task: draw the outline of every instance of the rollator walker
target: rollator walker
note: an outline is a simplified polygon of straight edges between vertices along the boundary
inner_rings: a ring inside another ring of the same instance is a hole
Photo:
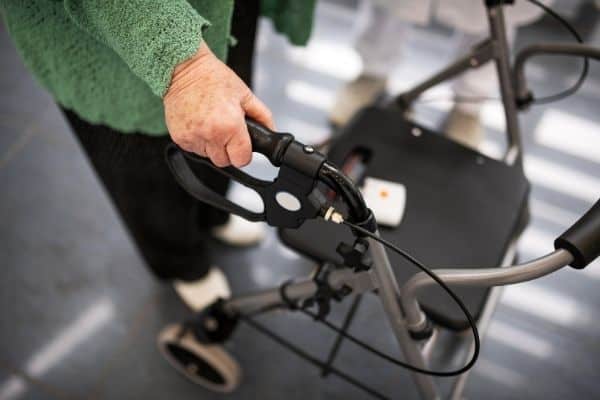
[[[460,398],[480,347],[479,335],[484,335],[499,299],[501,286],[539,278],[565,267],[584,268],[600,255],[600,201],[554,242],[555,251],[534,260],[515,265],[517,240],[528,223],[529,184],[523,172],[523,155],[517,114],[534,100],[526,85],[524,67],[528,58],[540,54],[566,54],[600,60],[600,50],[579,44],[538,44],[522,49],[511,66],[504,26],[503,8],[509,1],[485,1],[491,37],[473,48],[470,53],[415,88],[396,97],[392,102],[363,109],[339,132],[327,155],[299,142],[290,134],[272,132],[253,121],[247,121],[254,152],[263,154],[280,171],[273,181],[259,180],[231,167],[217,169],[209,160],[184,151],[173,144],[166,149],[167,160],[176,179],[194,198],[252,221],[263,221],[279,229],[280,240],[292,249],[316,262],[317,268],[311,277],[284,282],[278,287],[243,296],[219,300],[183,323],[166,327],[158,343],[168,361],[191,380],[217,392],[232,392],[241,378],[240,366],[219,346],[230,338],[238,323],[246,323],[329,374],[334,374],[376,398],[399,398],[402,392],[384,394],[333,365],[342,341],[347,340],[397,366],[408,367],[422,399]],[[410,121],[406,115],[414,101],[426,90],[470,68],[476,68],[490,61],[496,65],[507,128],[507,150],[500,161],[451,141],[442,135]],[[320,360],[255,320],[257,314],[282,309],[304,313],[336,332],[337,337],[326,359]],[[378,297],[403,358],[387,354],[347,333],[361,298],[367,294]],[[379,226],[358,189],[365,176],[401,183],[406,187],[406,205],[402,222],[395,228]],[[265,203],[263,212],[252,212],[218,195],[196,178],[190,164],[205,164],[257,192]],[[328,321],[327,315],[336,302],[346,298],[353,300],[341,327]],[[364,173],[351,179],[343,172],[358,153],[364,162]],[[415,265],[422,271],[414,274]]]

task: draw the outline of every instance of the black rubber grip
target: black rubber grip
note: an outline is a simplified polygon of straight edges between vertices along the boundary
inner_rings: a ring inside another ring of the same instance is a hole
[[[272,131],[253,120],[247,118],[246,121],[251,140],[253,151],[264,155],[275,166],[280,166],[286,149],[294,140],[293,134],[285,133],[280,133]]]
[[[574,259],[570,266],[581,270],[597,258],[600,254],[600,199],[579,220],[559,237],[555,240],[554,245],[555,249],[563,249],[568,251],[573,255]]]

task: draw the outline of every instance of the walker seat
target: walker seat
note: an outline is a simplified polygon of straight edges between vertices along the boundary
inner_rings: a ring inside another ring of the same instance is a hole
[[[409,121],[398,111],[379,107],[371,107],[363,110],[345,127],[333,144],[328,156],[331,161],[339,165],[358,148],[366,149],[372,154],[366,166],[366,176],[397,182],[406,186],[406,204],[401,224],[395,228],[379,227],[383,238],[399,245],[427,265],[437,268],[451,267],[478,268],[485,266],[499,266],[512,240],[518,237],[527,221],[529,183],[518,165],[513,166],[486,156],[452,141],[442,135]],[[340,240],[352,244],[353,236],[346,227],[314,219],[306,221],[299,229],[280,229],[280,237],[287,246],[316,261],[343,264],[343,260],[335,250]],[[442,290],[433,287],[420,298],[423,308],[434,321],[452,330],[462,330],[468,327],[468,321]],[[480,316],[490,290],[486,288],[456,287],[456,291],[476,318]],[[390,259],[401,285],[417,271],[396,254],[389,253]]]

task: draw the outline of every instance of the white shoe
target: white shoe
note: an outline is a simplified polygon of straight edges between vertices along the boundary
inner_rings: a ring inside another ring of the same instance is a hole
[[[358,110],[374,102],[375,100],[385,89],[387,82],[386,78],[377,77],[365,75],[361,75],[356,79],[343,87],[338,94],[329,116],[331,122],[338,126],[342,126],[346,124]]]
[[[221,270],[216,267],[212,267],[207,275],[203,278],[199,280],[190,282],[184,281],[174,281],[173,285],[176,292],[185,304],[194,311],[200,311],[215,301],[219,298],[225,299],[231,297],[231,291],[227,279]]]
[[[266,228],[264,223],[248,221],[238,216],[232,214],[226,224],[215,228],[212,231],[214,237],[227,244],[235,246],[249,246],[257,244],[266,237]]]
[[[461,144],[476,150],[480,147],[483,139],[483,128],[479,117],[470,113],[464,112],[455,107],[450,113],[444,125],[444,131],[446,136]]]

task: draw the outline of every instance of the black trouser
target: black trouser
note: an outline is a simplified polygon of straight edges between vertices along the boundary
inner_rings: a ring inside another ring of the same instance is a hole
[[[210,228],[226,222],[228,215],[194,199],[181,189],[174,180],[164,160],[164,149],[170,140],[168,135],[157,137],[140,134],[124,134],[105,126],[89,124],[68,110],[63,110],[68,121],[139,249],[147,264],[155,275],[162,279],[174,279],[195,280],[206,274],[211,264],[210,246],[207,238]],[[236,0],[231,32],[238,40],[237,45],[229,50],[228,64],[251,88],[252,64],[257,21],[259,10],[259,0]],[[205,167],[197,167],[195,172],[202,180],[216,191],[224,195],[230,183],[223,176]]]

